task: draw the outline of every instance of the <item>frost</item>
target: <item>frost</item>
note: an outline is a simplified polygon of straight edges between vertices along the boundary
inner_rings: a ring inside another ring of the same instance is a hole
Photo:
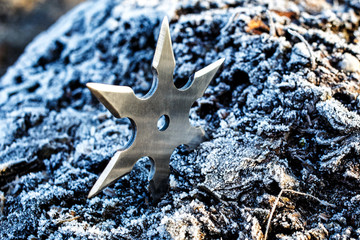
[[[349,111],[338,101],[334,99],[331,99],[323,102],[319,102],[316,106],[320,114],[321,114],[334,130],[338,130],[338,131],[347,133],[359,130],[360,126],[360,117],[357,113]]]

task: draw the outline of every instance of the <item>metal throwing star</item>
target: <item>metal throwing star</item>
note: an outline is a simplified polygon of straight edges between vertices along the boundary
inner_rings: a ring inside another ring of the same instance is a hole
[[[176,88],[173,81],[173,74],[175,66],[175,60],[173,52],[169,28],[168,20],[165,16],[162,24],[156,49],[152,65],[156,76],[149,92],[143,98],[138,98],[130,87],[110,85],[95,83],[88,83],[87,86],[100,102],[117,118],[129,118],[136,129],[127,149],[117,151],[108,164],[91,190],[88,196],[90,198],[97,194],[110,184],[131,171],[138,159],[146,156],[151,159],[152,167],[149,177],[150,183],[150,190],[153,200],[157,201],[168,189],[169,163],[171,155],[176,147],[185,143],[192,150],[201,143],[205,134],[202,128],[192,126],[189,121],[189,110],[194,102],[203,95],[210,82],[225,59],[220,59],[195,73],[194,78],[181,88]]]

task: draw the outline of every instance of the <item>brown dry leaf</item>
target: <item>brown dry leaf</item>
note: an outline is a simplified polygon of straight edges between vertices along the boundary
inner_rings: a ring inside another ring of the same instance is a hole
[[[290,203],[290,199],[286,197],[281,197],[279,200],[278,204],[277,202],[277,207],[285,207],[285,206],[289,201]],[[275,196],[270,196],[269,201],[270,205],[273,206],[275,204],[277,197]]]
[[[298,17],[296,13],[291,11],[284,11],[274,10],[270,10],[270,11],[275,13],[280,16],[284,16],[290,19],[296,19]]]
[[[41,0],[8,0],[6,1],[11,3],[15,8],[19,9],[23,9],[28,12],[32,11],[35,8],[37,4],[40,4],[45,1]]]
[[[251,20],[250,21],[245,29],[246,32],[260,35],[261,34],[265,32],[269,33],[269,28],[261,19],[255,18]]]

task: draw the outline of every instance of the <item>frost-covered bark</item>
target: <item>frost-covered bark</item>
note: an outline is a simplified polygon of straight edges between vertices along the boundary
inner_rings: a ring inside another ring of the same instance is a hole
[[[6,239],[57,239],[61,238],[90,239],[260,239],[264,237],[271,209],[281,189],[289,189],[312,195],[337,207],[328,207],[311,198],[287,192],[282,194],[272,217],[268,239],[336,239],[360,237],[360,183],[359,116],[360,112],[359,85],[359,4],[355,1],[303,1],[299,2],[262,0],[236,3],[232,1],[188,1],[177,4],[103,0],[86,2],[62,18],[46,32],[36,38],[14,66],[10,68],[0,81],[0,237]],[[223,68],[206,92],[194,105],[190,112],[191,122],[204,128],[210,138],[191,153],[181,146],[174,151],[171,161],[170,189],[158,204],[152,205],[149,201],[147,177],[150,165],[146,159],[141,159],[130,174],[120,180],[93,199],[85,198],[91,187],[115,151],[126,144],[132,133],[129,121],[114,118],[96,100],[85,87],[86,82],[98,82],[131,86],[139,95],[145,94],[150,87],[152,79],[151,63],[161,20],[166,13],[171,19],[170,25],[177,66],[174,77],[176,86],[183,86],[191,74],[221,57],[226,58]]]

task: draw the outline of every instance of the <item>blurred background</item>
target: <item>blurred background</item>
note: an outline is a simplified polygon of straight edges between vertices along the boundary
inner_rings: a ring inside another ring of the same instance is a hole
[[[0,0],[0,77],[5,73],[7,68],[13,64],[24,50],[26,46],[36,35],[45,30],[60,17],[76,5],[85,0]]]

